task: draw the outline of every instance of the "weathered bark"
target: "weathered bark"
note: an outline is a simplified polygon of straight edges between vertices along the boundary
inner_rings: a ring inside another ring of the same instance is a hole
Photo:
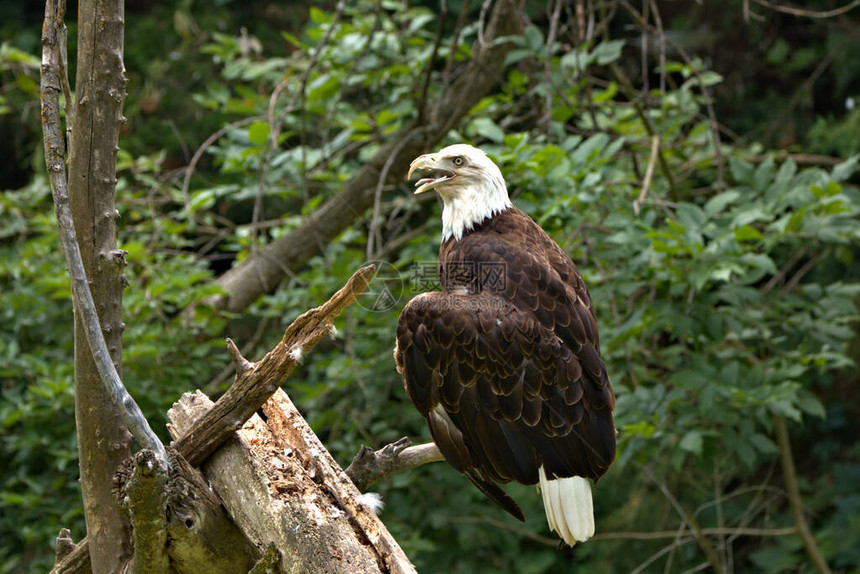
[[[93,571],[91,566],[89,542],[86,538],[72,548],[70,552],[66,551],[61,558],[58,552],[55,566],[51,569],[50,574],[92,574]]]
[[[375,192],[381,177],[385,175],[386,184],[401,181],[405,176],[410,160],[433,147],[489,92],[505,68],[505,57],[513,44],[498,39],[521,32],[523,0],[498,0],[483,38],[483,45],[475,46],[475,56],[451,86],[445,90],[424,123],[409,126],[398,132],[344,187],[339,193],[326,202],[300,225],[282,237],[252,253],[238,265],[220,278],[219,283],[227,293],[215,302],[220,307],[236,312],[243,310],[262,294],[272,291],[288,273],[295,272],[373,205]]]
[[[284,393],[279,389],[264,407],[268,420],[265,424],[256,414],[202,465],[202,470],[239,527],[259,547],[276,546],[281,556],[278,572],[286,573],[321,573],[414,572],[414,569],[382,523],[360,500],[360,494],[330,456]],[[213,407],[211,402],[199,391],[195,394],[187,393],[169,412],[171,432],[177,435],[187,431],[196,419]]]
[[[378,517],[363,501],[359,491],[321,442],[284,391],[280,389],[262,406],[267,419],[267,424],[272,430],[275,438],[282,449],[292,449],[299,457],[303,457],[302,464],[310,471],[310,476],[329,496],[332,502],[346,513],[358,540],[372,548],[383,572],[404,573],[414,572],[414,568],[398,544]]]
[[[362,446],[345,472],[359,490],[363,492],[372,484],[390,475],[430,463],[445,460],[435,443],[427,443],[411,447],[408,437],[404,437],[375,451],[367,446]]]
[[[169,546],[172,564],[179,572],[216,572],[237,570],[230,560],[245,559],[241,551],[222,555],[209,551],[218,546],[218,537],[233,540],[227,547],[242,547],[236,535],[229,533],[219,517],[219,502],[196,496],[189,501],[186,515],[187,529],[193,529],[194,536],[183,536],[181,522],[172,517],[171,509],[183,508],[183,503],[174,495],[176,483],[173,474],[191,462],[197,466],[204,461],[242,426],[278,388],[307,353],[324,337],[334,333],[333,320],[365,290],[376,271],[372,264],[358,270],[326,303],[303,314],[290,325],[278,345],[257,363],[248,362],[228,338],[228,344],[237,372],[234,383],[212,408],[203,413],[198,413],[182,433],[168,426],[174,437],[181,436],[174,444],[179,456],[171,464],[171,477],[167,490],[169,498],[167,504]],[[85,539],[67,558],[55,566],[53,573],[79,572],[81,557],[90,551]],[[182,493],[191,494],[194,490],[179,489]],[[268,541],[261,541],[258,545],[263,548]],[[320,443],[316,451],[325,450]],[[194,473],[184,472],[186,479]],[[244,489],[240,480],[236,487]],[[201,530],[203,524],[210,524]]]
[[[172,455],[170,478],[167,491],[167,507],[169,551],[173,567],[180,573],[233,572],[247,572],[254,563],[255,550],[248,539],[230,518],[224,508],[219,497],[215,494],[199,470],[193,468],[181,457]]]
[[[165,461],[161,461],[151,450],[140,450],[127,463],[127,481],[120,490],[118,502],[127,512],[133,528],[133,541],[134,555],[130,569],[130,574],[162,574],[170,572],[169,558],[167,552],[167,522],[165,510],[166,487],[168,480],[168,471]]]
[[[346,284],[323,305],[308,311],[296,319],[287,329],[278,345],[257,363],[251,363],[242,357],[233,342],[228,339],[228,347],[232,355],[237,372],[234,383],[209,411],[184,432],[173,435],[180,437],[173,446],[193,465],[198,466],[226,439],[249,419],[286,379],[308,351],[314,347],[323,337],[334,334],[333,320],[366,289],[375,272],[375,265],[368,265],[356,271]]]
[[[75,550],[76,546],[71,537],[70,529],[62,528],[56,540],[55,562],[60,562],[68,556]]]
[[[123,61],[124,3],[120,0],[80,0],[78,10],[78,57],[75,102],[70,106],[69,131],[69,192],[76,232],[86,272],[99,315],[100,324],[117,371],[121,373],[122,331],[122,268],[125,260],[116,243],[115,174],[117,143],[126,83]],[[93,570],[100,573],[118,572],[130,555],[128,524],[111,495],[112,478],[120,463],[130,455],[130,436],[115,405],[104,391],[89,348],[83,324],[75,317],[75,408],[84,509]]]
[[[207,574],[211,572],[246,572],[254,566],[256,550],[226,513],[218,496],[214,494],[203,476],[174,451],[169,452],[169,471],[161,468],[156,457],[144,450],[125,462],[116,477],[115,497],[129,514],[134,528],[134,555],[131,572],[141,572],[191,574]]]
[[[85,332],[87,341],[104,393],[108,397],[134,437],[142,447],[152,450],[162,466],[166,466],[166,454],[164,447],[134,400],[123,385],[100,324],[99,314],[90,286],[78,241],[69,194],[68,180],[65,168],[65,141],[59,110],[59,93],[65,90],[67,102],[71,100],[65,76],[66,44],[66,30],[63,22],[64,6],[49,0],[46,6],[46,15],[42,38],[43,56],[41,71],[41,105],[45,156],[57,218],[59,238],[69,272],[75,317]]]

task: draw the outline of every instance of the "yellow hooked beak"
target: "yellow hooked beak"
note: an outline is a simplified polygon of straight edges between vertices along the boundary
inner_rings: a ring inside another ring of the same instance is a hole
[[[423,193],[432,189],[437,185],[445,182],[455,177],[455,173],[449,170],[439,167],[439,160],[437,155],[432,153],[420,156],[411,162],[407,178],[410,181],[414,172],[419,171],[424,171],[429,172],[430,177],[423,177],[415,183],[416,187],[414,194],[418,194]]]

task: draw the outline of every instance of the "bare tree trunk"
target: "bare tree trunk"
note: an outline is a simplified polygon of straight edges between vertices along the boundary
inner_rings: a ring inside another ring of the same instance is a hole
[[[106,342],[117,371],[121,373],[122,333],[122,300],[124,255],[116,246],[115,173],[119,123],[122,119],[122,105],[125,95],[123,48],[124,6],[122,0],[80,0],[78,15],[78,59],[76,83],[76,98],[69,111],[69,192],[79,246]],[[130,555],[128,525],[111,494],[113,476],[119,464],[130,455],[130,436],[109,396],[103,391],[81,321],[75,320],[75,367],[76,419],[83,500],[93,571],[101,573],[117,572]]]

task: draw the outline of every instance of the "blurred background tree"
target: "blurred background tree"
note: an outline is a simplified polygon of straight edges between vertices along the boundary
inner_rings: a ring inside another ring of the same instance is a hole
[[[605,357],[618,395],[619,461],[596,488],[598,535],[572,550],[557,550],[533,492],[518,492],[529,522],[515,524],[445,464],[428,465],[376,485],[388,504],[381,517],[422,572],[581,572],[806,571],[813,569],[791,517],[774,423],[787,420],[800,493],[816,541],[833,571],[856,572],[860,557],[860,463],[856,441],[860,404],[851,391],[858,380],[857,302],[860,289],[860,197],[856,172],[860,142],[860,5],[816,0],[802,7],[763,0],[703,2],[573,0],[527,3],[500,81],[443,140],[477,143],[501,164],[516,204],[531,214],[578,262],[597,304]],[[125,292],[125,381],[154,426],[162,429],[165,410],[182,392],[198,386],[213,395],[224,389],[232,373],[222,336],[229,334],[251,359],[272,346],[291,319],[327,297],[364,260],[386,261],[393,305],[369,299],[347,311],[338,338],[315,349],[287,389],[336,458],[345,466],[362,443],[378,447],[407,434],[416,441],[430,439],[421,419],[408,403],[391,357],[397,315],[407,298],[428,287],[421,263],[436,261],[440,206],[430,197],[415,201],[407,183],[374,186],[372,209],[353,212],[351,224],[240,313],[219,311],[205,303],[224,291],[218,277],[304,222],[405,127],[419,124],[460,75],[485,31],[484,3],[371,1],[294,3],[143,1],[127,7],[126,59],[129,81],[119,165],[120,245],[128,251],[130,288]],[[70,299],[40,148],[38,100],[39,36],[43,7],[36,3],[3,3],[0,8],[0,185],[0,287],[4,327],[0,332],[0,571],[45,572],[59,527],[71,527],[75,540],[84,536],[74,438]],[[69,5],[70,52],[75,50],[74,5]]]

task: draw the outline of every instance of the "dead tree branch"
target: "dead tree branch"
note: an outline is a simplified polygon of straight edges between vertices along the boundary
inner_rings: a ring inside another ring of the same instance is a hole
[[[123,56],[124,4],[120,1],[82,0],[79,4],[78,46],[88,46],[77,53],[76,98],[72,103],[66,74],[65,0],[47,0],[42,37],[41,112],[45,158],[57,214],[61,244],[70,273],[75,315],[74,350],[75,418],[83,504],[88,534],[94,542],[89,558],[95,571],[114,572],[131,557],[127,523],[110,492],[116,468],[129,456],[131,437],[165,461],[164,448],[120,380],[122,352],[122,303],[124,252],[117,249],[115,196],[117,143],[125,90]],[[66,172],[66,150],[59,109],[59,93],[65,93],[69,138],[68,179]]]
[[[428,463],[445,460],[435,443],[427,443],[410,447],[410,439],[404,437],[375,451],[367,446],[362,446],[347,469],[346,473],[359,490],[363,492],[371,485],[390,475],[415,468]]]
[[[207,413],[203,416],[172,445],[193,465],[197,466],[248,420],[287,378],[306,353],[324,337],[334,333],[333,321],[343,309],[350,304],[366,289],[376,270],[375,265],[368,265],[358,270],[332,298],[322,306],[308,311],[296,319],[287,329],[278,345],[257,363],[251,363],[244,359],[231,341],[228,346],[237,368],[237,376],[235,382]]]
[[[316,480],[339,507],[349,515],[352,527],[360,532],[360,538],[370,541],[379,561],[384,565],[383,571],[394,573],[414,572],[414,568],[402,550],[373,511],[361,500],[360,493],[315,434],[285,392],[280,389],[263,406],[263,410],[267,417],[269,426],[282,447],[294,449],[296,455],[308,457],[302,462],[316,476]]]
[[[70,530],[66,528],[62,528],[60,531],[56,540],[56,545],[55,562],[59,562],[63,560],[74,552],[76,546],[72,539]]]

